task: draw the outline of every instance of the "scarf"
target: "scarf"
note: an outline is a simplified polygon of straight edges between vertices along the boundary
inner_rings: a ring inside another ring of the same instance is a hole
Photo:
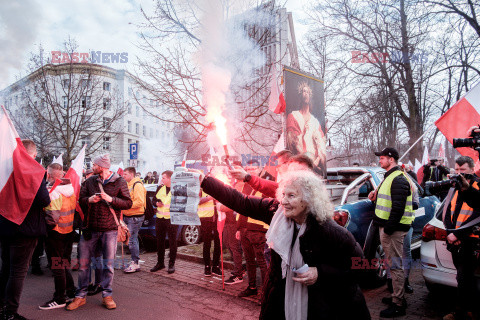
[[[266,235],[268,245],[273,250],[281,257],[282,278],[286,278],[285,297],[285,316],[286,320],[300,320],[307,319],[308,311],[308,291],[307,286],[292,280],[295,275],[291,268],[297,269],[305,265],[300,250],[299,238],[305,231],[306,227],[306,223],[302,224],[295,239],[292,239],[294,234],[294,230],[296,226],[294,221],[285,217],[283,205],[279,207],[271,222],[270,227]]]

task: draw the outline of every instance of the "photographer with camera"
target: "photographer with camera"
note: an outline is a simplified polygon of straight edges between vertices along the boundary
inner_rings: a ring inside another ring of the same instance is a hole
[[[452,254],[453,262],[457,271],[457,303],[455,312],[447,315],[442,319],[448,320],[453,319],[467,319],[467,313],[475,311],[477,316],[479,309],[475,302],[479,292],[476,283],[474,272],[479,264],[478,256],[476,252],[476,244],[479,240],[478,235],[473,234],[473,230],[476,225],[480,225],[480,196],[479,185],[480,179],[474,175],[474,163],[473,159],[467,156],[462,156],[456,159],[455,170],[456,176],[450,176],[451,187],[444,204],[443,220],[447,233],[447,248]]]
[[[423,177],[421,185],[424,187],[428,181],[437,182],[443,181],[448,179],[447,176],[450,172],[450,171],[447,167],[443,166],[443,159],[431,159],[429,164],[423,165]],[[446,196],[448,191],[440,190],[435,190],[434,194],[442,201]]]

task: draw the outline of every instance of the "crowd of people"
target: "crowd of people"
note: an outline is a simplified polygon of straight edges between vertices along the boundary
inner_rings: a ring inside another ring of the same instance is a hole
[[[362,249],[350,232],[332,219],[333,209],[322,177],[315,173],[313,160],[306,154],[293,155],[289,150],[277,154],[277,180],[266,179],[258,161],[252,160],[244,167],[239,163],[234,163],[234,168],[218,167],[208,173],[192,169],[200,175],[201,197],[198,209],[203,239],[204,276],[223,275],[220,266],[220,237],[217,227],[218,217],[225,217],[224,240],[232,255],[234,267],[225,284],[236,285],[248,277],[248,285],[239,293],[240,297],[258,295],[257,266],[262,277],[260,319],[370,319],[370,313],[359,285],[364,270],[352,267],[352,260],[364,259]],[[38,307],[43,310],[62,308],[72,311],[86,304],[87,296],[102,292],[102,305],[108,309],[116,309],[113,297],[113,283],[118,231],[123,220],[131,234],[128,243],[131,261],[122,269],[126,274],[140,271],[138,234],[150,205],[144,184],[158,184],[153,202],[156,212],[157,262],[150,272],[157,272],[165,268],[169,274],[174,273],[177,248],[177,225],[171,223],[170,210],[173,171],[147,173],[143,180],[134,167],[124,168],[122,175],[111,171],[109,154],[94,157],[92,168],[87,170],[77,199],[72,182],[64,177],[63,167],[55,162],[47,167],[45,178],[23,223],[18,226],[0,216],[0,235],[2,266],[0,273],[1,319],[25,319],[17,313],[24,280],[39,238],[45,236],[45,249],[54,280],[54,297]],[[390,296],[381,300],[388,306],[379,313],[381,317],[390,318],[405,315],[407,307],[405,294],[414,292],[408,281],[412,226],[419,203],[415,176],[398,164],[399,155],[396,149],[388,147],[377,153],[379,164],[386,171],[383,182],[367,196],[376,205],[372,227],[378,228],[381,242],[387,258]],[[457,269],[458,299],[457,310],[444,319],[463,319],[478,311],[474,301],[479,292],[473,275],[478,264],[475,227],[478,223],[480,194],[477,176],[461,176],[447,193],[442,217],[447,230],[447,243]],[[81,231],[78,246],[78,277],[76,286],[72,274],[72,249],[76,225]],[[455,173],[473,173],[474,162],[471,158],[463,156],[456,160]],[[444,170],[436,163],[434,169],[426,167],[424,176],[441,180]],[[31,140],[22,140],[28,154],[35,158],[37,149]],[[165,246],[167,234],[170,248],[166,265]],[[242,263],[242,253],[246,263],[246,275]],[[211,257],[212,240],[214,249]]]

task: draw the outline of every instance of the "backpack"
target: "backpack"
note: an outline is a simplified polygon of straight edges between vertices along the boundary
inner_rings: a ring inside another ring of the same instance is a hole
[[[152,219],[155,214],[155,211],[152,202],[150,198],[147,193],[146,198],[144,215],[145,215],[145,220],[149,220]],[[137,183],[141,183],[143,186],[143,183],[138,181],[134,183],[133,188],[134,188]]]

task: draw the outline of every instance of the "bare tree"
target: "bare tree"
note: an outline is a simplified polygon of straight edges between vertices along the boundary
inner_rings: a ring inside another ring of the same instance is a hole
[[[206,141],[209,133],[214,128],[205,119],[209,106],[205,105],[202,77],[198,54],[205,39],[200,18],[202,8],[191,2],[174,2],[170,0],[157,0],[155,12],[151,15],[143,11],[146,22],[140,26],[143,49],[151,54],[148,60],[139,60],[136,85],[148,93],[155,102],[153,106],[138,103],[149,113],[162,121],[171,122],[188,133],[178,135],[178,140],[188,145],[189,150]],[[239,15],[232,14],[233,8],[227,1],[221,1],[226,18],[225,24],[219,27],[225,29],[231,42],[223,48],[208,48],[207,50],[220,50],[217,54],[219,64],[229,70],[231,81],[227,106],[224,112],[228,120],[229,134],[235,135],[233,148],[240,145],[256,152],[270,150],[281,132],[281,117],[268,111],[268,100],[270,92],[270,68],[283,58],[266,50],[262,53],[260,49],[277,40],[278,19],[275,17],[279,8],[271,2]]]
[[[45,59],[42,48],[31,57],[30,73],[22,83],[17,83],[18,88],[21,92],[21,102],[13,120],[22,136],[31,137],[38,146],[41,152],[58,153],[63,152],[64,163],[68,165],[85,142],[88,146],[87,151],[88,155],[113,142],[115,134],[119,132],[122,125],[119,121],[125,110],[121,96],[118,91],[108,79],[115,79],[113,70],[109,72],[107,68],[97,65],[85,63],[74,63],[71,57],[77,48],[73,40],[68,40],[65,44],[65,52],[70,58],[70,62],[57,65],[50,63],[50,59]]]

